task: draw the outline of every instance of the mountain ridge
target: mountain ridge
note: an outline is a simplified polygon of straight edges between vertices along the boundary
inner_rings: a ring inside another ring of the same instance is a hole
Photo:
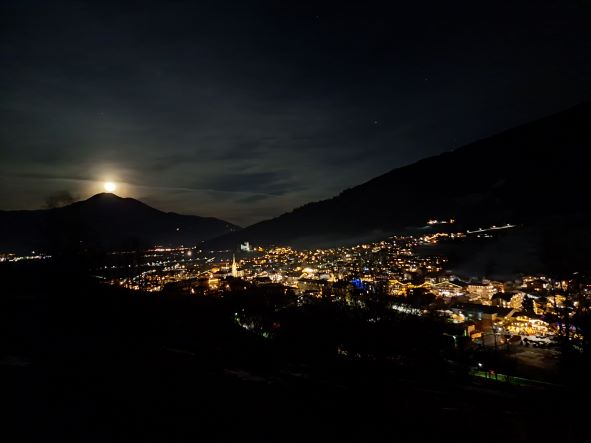
[[[74,247],[76,242],[90,248],[103,250],[130,249],[158,245],[177,246],[182,244],[192,246],[205,240],[240,228],[228,222],[212,217],[203,217],[161,211],[133,198],[121,197],[111,193],[99,193],[88,198],[62,207],[45,209],[5,211],[0,211],[0,249],[7,252],[28,252],[32,250],[40,250],[44,252],[54,252]]]
[[[393,232],[408,226],[424,225],[429,218],[454,218],[462,225],[470,226],[481,223],[530,223],[538,217],[559,216],[580,211],[589,212],[589,205],[585,198],[586,174],[586,153],[591,147],[591,102],[585,102],[564,111],[511,128],[460,147],[393,170],[348,189],[331,198],[306,204],[272,219],[265,220],[209,242],[210,246],[233,247],[243,240],[258,244],[291,244],[314,245],[309,239],[340,239]]]

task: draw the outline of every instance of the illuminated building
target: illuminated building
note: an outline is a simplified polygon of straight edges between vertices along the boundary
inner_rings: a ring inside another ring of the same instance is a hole
[[[231,269],[231,273],[232,277],[237,278],[238,276],[237,266],[235,258],[235,255],[233,255],[233,259]]]
[[[473,321],[478,326],[480,330],[484,331],[492,329],[493,323],[498,320],[510,317],[514,311],[509,308],[497,307],[478,304],[466,303],[456,303],[451,309],[455,314],[463,316],[466,320]]]
[[[471,295],[473,295],[485,300],[490,300],[494,294],[495,290],[494,286],[489,283],[488,284],[480,283],[471,283],[467,285],[466,291]]]
[[[444,281],[439,283],[433,284],[431,288],[431,292],[436,295],[442,297],[454,297],[459,296],[464,294],[464,288],[460,285],[448,281]]]

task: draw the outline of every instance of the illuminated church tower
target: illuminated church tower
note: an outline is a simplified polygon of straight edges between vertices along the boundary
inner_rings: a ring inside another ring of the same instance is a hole
[[[233,258],[231,272],[232,277],[237,278],[238,276],[237,264],[236,263],[235,256],[233,253]]]

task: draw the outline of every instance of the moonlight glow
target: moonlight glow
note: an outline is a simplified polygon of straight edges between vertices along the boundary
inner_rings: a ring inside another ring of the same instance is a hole
[[[105,181],[104,186],[105,191],[111,193],[115,191],[117,186],[116,185],[115,183],[111,182],[106,182]]]

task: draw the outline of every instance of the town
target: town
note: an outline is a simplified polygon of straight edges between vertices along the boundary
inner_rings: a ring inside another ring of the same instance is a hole
[[[557,357],[560,341],[565,338],[573,349],[581,349],[582,332],[577,327],[576,317],[586,310],[591,296],[591,283],[583,276],[559,280],[546,275],[522,275],[514,279],[502,281],[479,277],[457,275],[447,268],[448,261],[445,256],[424,254],[433,245],[465,239],[470,232],[438,233],[419,235],[393,236],[381,241],[345,247],[308,250],[300,250],[285,246],[268,248],[243,243],[238,251],[207,251],[194,247],[165,248],[155,247],[143,253],[111,253],[112,262],[98,270],[100,281],[140,292],[157,292],[198,297],[217,297],[256,290],[285,297],[285,305],[301,306],[326,301],[366,310],[372,301],[379,297],[388,309],[415,316],[436,316],[448,323],[455,346],[458,338],[476,347],[490,347],[496,350],[527,349],[529,362],[544,359],[540,366],[549,367],[548,359]],[[235,320],[241,326],[266,337],[271,335],[276,323],[256,320],[252,313],[236,313]],[[370,317],[367,321],[380,321]]]

